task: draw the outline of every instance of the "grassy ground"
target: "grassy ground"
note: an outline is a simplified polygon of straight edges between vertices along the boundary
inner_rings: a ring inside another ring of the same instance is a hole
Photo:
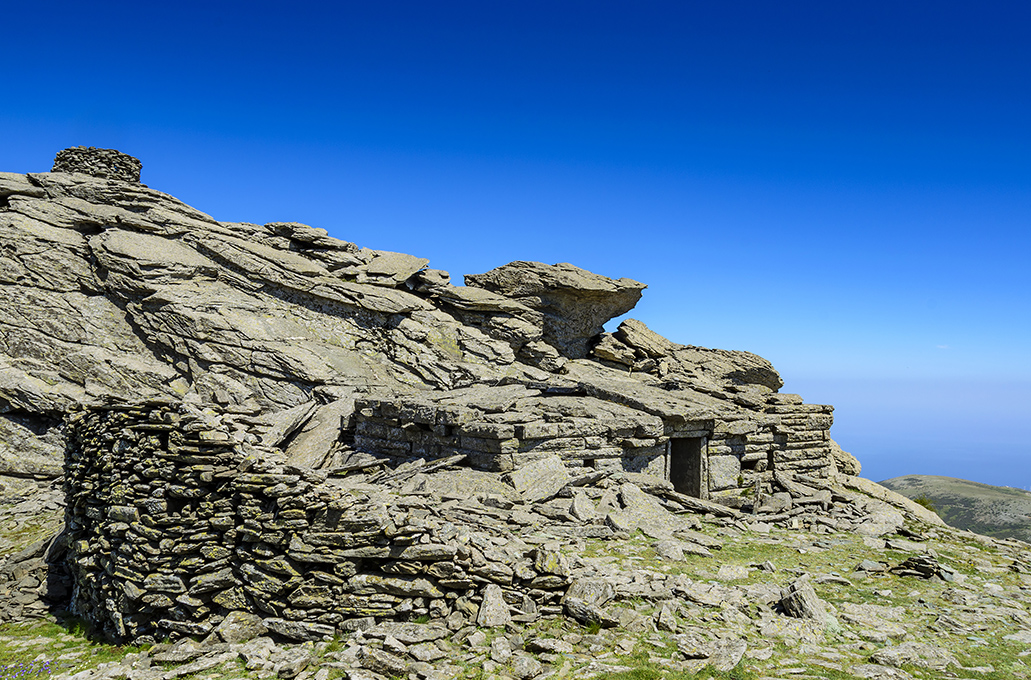
[[[676,600],[677,633],[656,629],[652,622],[662,603],[639,599],[616,602],[613,607],[632,608],[643,618],[639,629],[597,629],[558,619],[541,621],[520,632],[525,639],[541,636],[568,640],[579,653],[544,656],[561,677],[581,677],[588,662],[628,668],[594,676],[606,680],[637,680],[695,678],[754,680],[761,678],[855,678],[851,670],[894,642],[872,639],[865,627],[846,621],[841,615],[850,603],[902,608],[897,624],[905,630],[905,641],[927,642],[954,655],[962,668],[952,666],[945,672],[903,665],[903,669],[917,678],[953,677],[1004,680],[1031,678],[1030,645],[1003,639],[1018,630],[1031,630],[1031,577],[1021,565],[1031,563],[1027,545],[991,546],[969,535],[925,527],[924,541],[940,562],[955,569],[962,583],[856,572],[854,568],[864,558],[896,565],[913,553],[875,549],[854,533],[817,534],[776,529],[765,535],[705,523],[703,531],[722,540],[725,546],[710,557],[688,555],[681,563],[660,559],[651,547],[654,541],[640,534],[623,541],[587,541],[582,558],[610,563],[637,574],[683,574],[694,582],[731,589],[744,594],[737,603],[705,608]],[[65,619],[0,625],[0,680],[79,672],[146,651],[142,648],[109,646],[91,639],[79,620]],[[756,593],[785,586],[803,574],[810,574],[816,593],[836,610],[839,623],[815,634],[763,629],[763,621],[770,619],[789,625],[797,622],[763,609]],[[743,638],[749,649],[736,668],[720,672],[700,661],[685,670],[676,637],[690,631]],[[490,647],[470,648],[462,643],[450,656],[468,679],[498,677],[508,666],[490,662]],[[261,677],[235,661],[197,676],[214,679]],[[334,660],[349,643],[343,640],[316,646],[318,662]],[[24,524],[0,530],[13,543],[31,542],[32,531]],[[720,581],[720,568],[730,565],[747,569],[746,577]],[[37,517],[34,527],[50,527],[57,517]],[[329,668],[327,680],[345,675],[342,668]],[[774,570],[757,568],[767,562]],[[500,631],[488,631],[488,641]]]
[[[932,503],[936,512],[951,526],[998,538],[1014,538],[1031,542],[1031,493],[1018,488],[993,486],[950,477],[919,475],[908,475],[884,481],[880,483],[910,498],[924,497]]]

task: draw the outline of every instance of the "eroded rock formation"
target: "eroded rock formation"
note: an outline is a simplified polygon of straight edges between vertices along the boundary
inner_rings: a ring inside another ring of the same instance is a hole
[[[783,383],[769,362],[753,354],[673,344],[632,318],[605,334],[603,323],[632,309],[645,285],[601,276],[564,264],[513,262],[455,285],[422,257],[363,248],[301,223],[223,223],[139,182],[139,162],[112,151],[79,148],[61,153],[52,173],[0,174],[0,473],[52,479],[65,472],[67,562],[74,578],[73,606],[117,639],[207,634],[234,612],[246,612],[284,638],[318,638],[360,619],[426,616],[489,624],[540,610],[609,625],[608,616],[546,546],[513,541],[514,528],[546,517],[551,535],[604,538],[634,531],[682,543],[664,544],[670,552],[707,549],[670,511],[692,511],[736,519],[744,507],[774,523],[824,513],[823,522],[883,532],[901,522],[899,512],[872,506],[834,481],[836,472],[855,474],[859,466],[829,438],[832,408],[778,392]]]
[[[227,407],[285,423],[281,444],[303,466],[333,466],[355,437],[373,450],[404,456],[467,454],[498,470],[549,451],[561,451],[573,467],[619,466],[671,477],[671,439],[702,438],[704,459],[694,465],[700,496],[768,482],[774,468],[824,473],[835,468],[857,469],[829,440],[830,407],[804,405],[798,397],[776,393],[783,382],[770,364],[754,354],[677,345],[630,318],[613,334],[603,333],[602,323],[633,308],[645,285],[628,279],[611,279],[570,266],[518,261],[466,279],[470,286],[453,286],[447,273],[428,268],[426,258],[359,247],[304,224],[279,222],[262,225],[220,222],[138,182],[139,162],[115,151],[80,147],[60,153],[51,173],[0,174],[0,228],[4,237],[0,271],[0,329],[0,469],[9,474],[52,476],[59,472],[63,447],[63,416],[79,407],[170,398]],[[388,402],[398,414],[411,414],[427,403],[443,401],[463,411],[466,423],[427,422],[425,416],[407,423],[375,410]],[[519,401],[517,416],[481,403],[487,385],[520,388],[535,402]],[[649,428],[625,428],[620,408],[662,421]]]

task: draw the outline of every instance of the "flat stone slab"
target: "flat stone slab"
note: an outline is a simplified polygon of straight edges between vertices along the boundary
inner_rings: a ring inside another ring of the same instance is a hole
[[[508,475],[508,481],[526,502],[534,502],[551,498],[569,482],[571,478],[562,460],[557,456],[552,456],[533,462],[529,463]]]

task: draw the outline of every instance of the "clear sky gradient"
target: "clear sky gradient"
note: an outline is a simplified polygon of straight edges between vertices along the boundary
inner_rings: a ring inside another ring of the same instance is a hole
[[[456,280],[517,259],[571,263],[611,277],[629,276],[650,285],[632,316],[679,343],[753,351],[772,360],[793,392],[837,407],[833,436],[864,463],[864,475],[876,480],[908,473],[943,474],[996,484],[1031,487],[1031,234],[1031,5],[1019,2],[482,2],[55,2],[4,7],[4,73],[0,99],[0,171],[47,171],[57,150],[77,144],[117,148],[143,160],[143,181],[226,221],[300,220],[367,247],[424,255]]]

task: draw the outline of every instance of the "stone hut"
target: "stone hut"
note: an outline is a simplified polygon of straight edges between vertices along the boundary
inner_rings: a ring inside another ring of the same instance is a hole
[[[460,510],[478,528],[513,503],[533,504],[568,535],[604,537],[633,530],[627,518],[666,506],[643,498],[642,488],[658,489],[666,504],[718,514],[750,497],[754,507],[802,477],[814,485],[792,494],[825,505],[831,495],[814,489],[835,470],[856,475],[859,465],[829,439],[833,409],[778,392],[784,383],[769,362],[753,354],[676,344],[630,318],[609,334],[603,324],[632,310],[646,285],[628,278],[612,279],[563,263],[512,262],[456,284],[421,257],[360,247],[305,224],[221,222],[139,182],[141,162],[114,150],[78,147],[60,152],[50,173],[0,173],[0,295],[0,471],[43,478],[64,475],[69,563],[74,576],[73,605],[116,639],[208,634],[234,613],[260,614],[266,627],[291,639],[319,639],[361,618],[451,617],[488,583],[503,587],[524,614],[559,611],[568,580],[544,545],[513,545],[506,555],[486,541],[472,553],[450,517],[456,492],[472,510]],[[582,502],[585,486],[595,482],[605,516],[545,506],[562,491]],[[428,495],[412,475],[449,468],[453,487]],[[543,469],[554,484],[540,495],[517,487]],[[529,516],[520,509],[507,518],[517,525]]]
[[[749,396],[727,403],[684,386],[672,397],[661,387],[641,383],[614,373],[605,379],[559,387],[516,385],[357,399],[353,419],[355,448],[401,460],[465,455],[474,468],[507,472],[550,455],[560,455],[571,470],[619,470],[648,473],[672,482],[677,491],[700,498],[735,495],[758,484],[768,486],[776,470],[827,476],[834,468],[830,435],[832,406],[805,404],[798,395],[769,393],[760,400]]]

